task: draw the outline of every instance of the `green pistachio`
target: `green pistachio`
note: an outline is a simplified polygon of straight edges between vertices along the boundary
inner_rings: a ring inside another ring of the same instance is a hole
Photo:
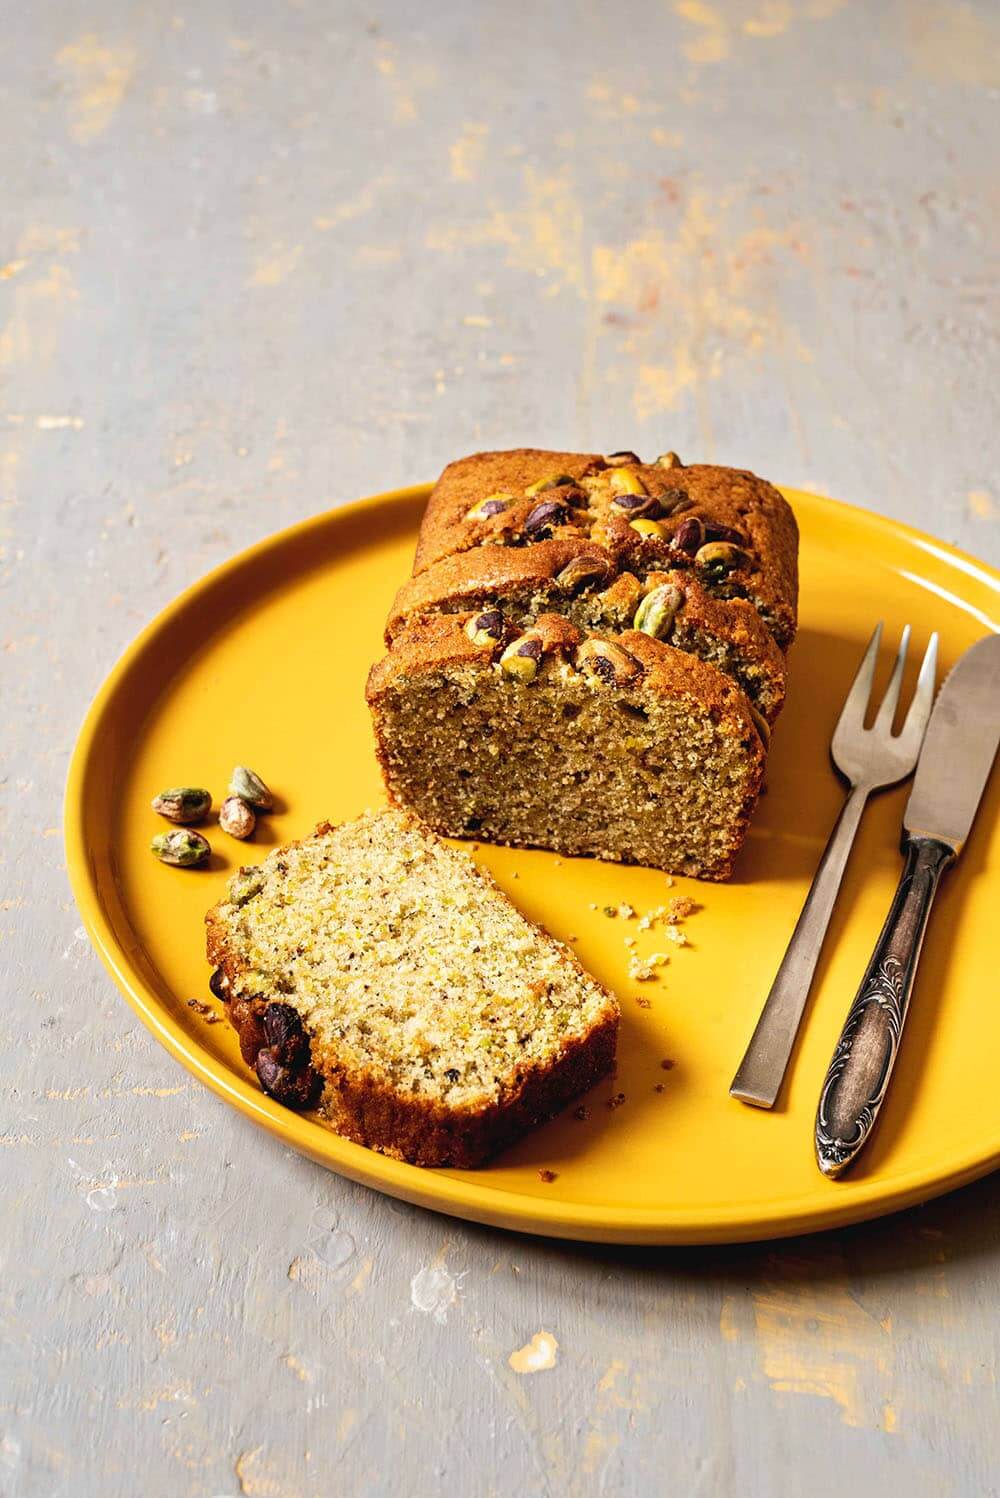
[[[183,824],[193,823],[203,819],[209,812],[212,802],[211,794],[203,788],[189,787],[176,787],[162,791],[151,803],[152,809],[172,822]]]
[[[507,510],[513,501],[513,497],[510,493],[498,492],[486,496],[471,507],[466,514],[466,520],[482,520],[489,519]]]
[[[505,675],[527,684],[533,681],[537,675],[543,651],[541,640],[534,636],[524,636],[510,644],[500,657],[500,666]]]
[[[727,541],[713,541],[701,546],[695,554],[695,563],[705,570],[711,579],[720,579],[730,572],[748,566],[750,557],[739,547]]]
[[[538,480],[526,488],[525,492],[527,496],[533,497],[550,489],[561,487],[567,485],[574,485],[576,481],[570,476],[563,474],[555,474]]]
[[[633,619],[633,628],[657,639],[664,639],[669,633],[675,617],[683,601],[683,596],[679,588],[672,584],[664,584],[651,590],[640,602]]]
[[[576,664],[583,671],[607,685],[622,687],[633,684],[643,671],[639,662],[630,654],[618,646],[596,638],[585,640],[576,653]]]
[[[207,840],[199,833],[178,828],[172,831],[159,834],[153,837],[150,845],[152,853],[162,862],[176,867],[190,867],[198,865],[210,855],[211,849]]]
[[[255,772],[243,766],[236,766],[233,772],[228,789],[231,795],[238,797],[256,811],[270,811],[273,807],[273,797],[267,786]]]
[[[610,486],[614,494],[644,495],[648,492],[644,483],[640,476],[631,469],[627,468],[617,468],[611,473]]]
[[[684,466],[676,452],[670,451],[660,455],[656,458],[656,464],[661,467],[667,469]]]
[[[573,557],[557,576],[556,580],[560,588],[571,593],[593,584],[598,584],[606,580],[610,570],[608,562],[599,557],[584,555]]]
[[[477,646],[494,646],[502,640],[506,627],[503,613],[498,609],[489,609],[470,617],[465,626],[465,634]]]

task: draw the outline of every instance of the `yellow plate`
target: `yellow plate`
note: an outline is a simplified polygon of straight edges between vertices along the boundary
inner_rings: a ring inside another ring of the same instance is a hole
[[[480,1172],[421,1171],[343,1141],[315,1118],[297,1116],[264,1097],[241,1062],[229,1024],[211,1024],[187,1001],[208,999],[202,919],[234,868],[325,819],[346,819],[383,800],[363,693],[393,590],[408,573],[425,487],[365,501],[300,525],[237,557],[184,594],[139,637],[106,681],[81,731],[69,778],[66,819],[69,872],[89,933],[126,998],[153,1033],[193,1074],[289,1145],[356,1181],[449,1214],[525,1231],[593,1240],[656,1243],[746,1240],[840,1225],[913,1203],[985,1173],[1000,1161],[996,1060],[1000,1050],[1000,1006],[996,1001],[996,891],[1000,877],[1000,776],[995,777],[964,856],[946,879],[934,912],[894,1086],[862,1168],[840,1184],[820,1178],[811,1155],[813,1116],[820,1079],[896,884],[905,786],[873,802],[862,825],[784,1098],[772,1114],[732,1102],[727,1089],[795,920],[843,793],[826,759],[831,731],[861,650],[877,617],[886,619],[886,663],[904,622],[913,623],[919,656],[932,627],[941,632],[944,670],[1000,616],[1000,576],[951,548],[873,515],[804,493],[789,493],[802,528],[802,629],[792,653],[789,703],[775,733],[768,786],[734,881],[725,887],[677,878],[669,894],[692,894],[703,906],[684,926],[691,945],[682,948],[602,908],[628,901],[640,914],[669,897],[662,873],[484,846],[476,854],[524,910],[574,946],[586,966],[620,995],[623,1011],[618,1078],[591,1093],[585,1119],[569,1111]],[[205,784],[219,800],[236,761],[256,767],[282,799],[249,845],[209,828],[214,857],[203,871],[171,870],[151,858],[148,839],[165,825],[150,811],[149,799],[166,784]],[[652,983],[629,981],[627,938],[640,955],[667,948],[671,959]]]

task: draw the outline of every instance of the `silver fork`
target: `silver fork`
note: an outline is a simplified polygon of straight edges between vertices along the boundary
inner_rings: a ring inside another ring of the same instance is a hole
[[[864,726],[883,628],[882,622],[876,626],[843,707],[831,744],[831,758],[851,787],[827,845],[791,939],[746,1052],[731,1085],[729,1094],[748,1104],[770,1109],[776,1101],[801,1021],[823,943],[864,807],[873,791],[895,785],[914,772],[933,702],[938,640],[933,633],[923,659],[914,696],[900,734],[892,734],[910,636],[910,625],[904,627],[890,682],[871,729]]]

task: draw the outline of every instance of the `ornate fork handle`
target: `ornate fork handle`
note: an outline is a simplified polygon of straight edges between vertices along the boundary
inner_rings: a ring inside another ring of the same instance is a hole
[[[856,1158],[872,1131],[887,1090],[901,1036],[931,906],[943,871],[957,856],[948,844],[919,836],[905,841],[906,860],[896,894],[856,997],[852,1004],[823,1085],[815,1125],[815,1145],[818,1164],[825,1175],[835,1178]]]

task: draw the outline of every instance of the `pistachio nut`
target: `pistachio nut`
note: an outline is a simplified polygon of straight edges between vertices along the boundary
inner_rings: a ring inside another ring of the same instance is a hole
[[[219,813],[219,824],[223,831],[236,838],[242,840],[251,836],[255,828],[256,818],[253,808],[239,796],[229,796],[222,803]]]
[[[209,812],[212,802],[211,794],[203,788],[187,787],[175,787],[163,791],[151,802],[152,810],[173,822],[181,824],[189,824],[203,819]]]
[[[565,474],[555,474],[538,480],[525,489],[525,495],[532,497],[551,489],[562,487],[566,485],[574,485],[576,481],[572,477]]]
[[[621,450],[606,455],[605,462],[608,467],[616,467],[624,465],[637,465],[641,464],[641,459],[633,452],[629,450]]]
[[[641,601],[634,615],[633,628],[654,638],[663,639],[669,634],[673,621],[683,602],[683,596],[680,589],[674,584],[663,584],[651,590]]]
[[[236,766],[233,772],[228,789],[230,794],[238,797],[258,812],[265,812],[273,810],[273,797],[269,789],[256,773],[244,766]]]
[[[731,543],[741,547],[746,546],[746,539],[742,533],[732,527],[707,519],[704,523],[704,538],[706,542],[722,541]]]
[[[641,675],[641,668],[635,658],[618,646],[599,639],[588,639],[579,648],[576,654],[576,664],[584,672],[608,685],[623,687],[631,684]]]
[[[500,666],[504,674],[527,684],[534,680],[538,673],[539,665],[543,652],[542,643],[538,636],[521,636],[510,644],[500,657]]]
[[[237,906],[243,906],[264,888],[264,874],[260,868],[253,866],[242,866],[229,882],[228,889],[229,902]]]
[[[615,495],[646,495],[648,491],[641,477],[629,468],[615,470],[611,475],[610,482],[611,491]]]
[[[728,542],[717,541],[704,544],[700,547],[695,556],[695,563],[715,579],[722,578],[730,572],[747,566],[750,560],[747,554],[738,547]]]
[[[599,557],[579,555],[572,559],[557,576],[556,581],[560,588],[567,592],[576,592],[591,584],[598,584],[606,580],[609,573],[609,564]]]
[[[679,525],[672,538],[672,546],[690,555],[696,552],[703,542],[703,528],[700,520],[696,517],[688,517]]]
[[[631,528],[644,537],[659,539],[664,539],[666,533],[658,521],[646,518],[639,519],[630,521]]]
[[[498,492],[485,497],[472,506],[466,513],[466,520],[481,520],[488,519],[505,511],[513,501],[513,496],[506,493]]]
[[[154,856],[162,862],[176,867],[192,867],[201,863],[210,855],[211,849],[209,843],[200,833],[178,828],[172,831],[158,834],[151,840],[150,848]]]
[[[667,469],[684,466],[676,452],[672,451],[662,454],[657,457],[656,462],[657,466]]]
[[[694,502],[689,496],[685,490],[671,486],[661,491],[657,497],[662,513],[669,515],[675,514],[692,506]]]
[[[568,513],[565,505],[557,500],[549,500],[543,502],[532,509],[524,521],[523,530],[530,535],[536,535],[554,526],[565,522]]]
[[[465,625],[465,633],[473,643],[480,646],[493,645],[502,639],[505,631],[505,621],[501,610],[493,608],[472,616]]]
[[[657,496],[646,494],[621,493],[613,498],[613,504],[625,514],[628,519],[645,518],[655,519],[663,513]]]
[[[770,727],[767,721],[755,706],[750,702],[749,707],[750,714],[765,749],[769,747],[771,735]]]

